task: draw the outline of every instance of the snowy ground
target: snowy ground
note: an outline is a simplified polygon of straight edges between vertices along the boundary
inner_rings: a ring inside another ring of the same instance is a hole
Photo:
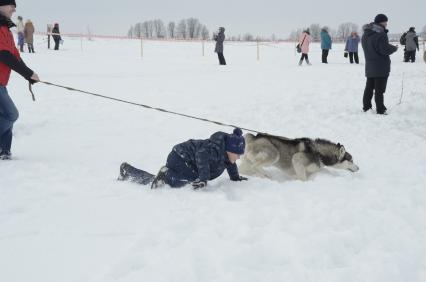
[[[261,47],[261,60],[256,62],[256,48],[250,44],[229,44],[225,46],[226,67],[218,67],[212,44],[206,44],[206,57],[201,57],[201,43],[175,43],[147,42],[144,46],[144,60],[140,59],[139,41],[99,40],[82,42],[65,38],[63,49],[58,53],[36,44],[37,54],[23,54],[25,61],[45,80],[111,96],[231,123],[288,137],[320,137],[344,144],[361,170],[356,173],[327,169],[314,175],[306,183],[292,179],[271,180],[251,178],[249,182],[231,183],[225,174],[200,192],[190,188],[153,190],[134,184],[115,181],[120,163],[125,161],[152,172],[159,170],[173,144],[192,138],[208,138],[214,131],[230,129],[71,92],[39,84],[33,87],[38,101],[32,102],[25,82],[14,73],[8,88],[20,111],[20,118],[14,129],[13,161],[0,163],[0,281],[86,282],[175,281],[271,281],[426,282],[426,64],[420,60],[414,64],[402,64],[402,51],[392,56],[392,70],[385,99],[390,115],[384,116],[361,112],[361,102],[364,85],[364,61],[361,53],[361,65],[350,65],[343,56],[343,46],[336,44],[327,65],[320,64],[320,46],[314,45],[310,55],[313,66],[298,67],[293,43]],[[405,74],[403,102],[398,106],[403,74]]]

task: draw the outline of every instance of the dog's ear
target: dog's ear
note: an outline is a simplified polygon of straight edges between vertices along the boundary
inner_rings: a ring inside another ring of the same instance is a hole
[[[346,151],[344,146],[342,144],[339,149],[339,159],[343,159],[345,155]]]

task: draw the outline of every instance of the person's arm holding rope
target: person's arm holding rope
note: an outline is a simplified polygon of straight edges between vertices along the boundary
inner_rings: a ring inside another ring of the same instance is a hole
[[[22,76],[32,84],[37,82],[40,81],[38,75],[27,66],[22,59],[17,58],[8,51],[6,50],[1,50],[0,53],[0,62],[6,65],[11,69],[18,73]]]

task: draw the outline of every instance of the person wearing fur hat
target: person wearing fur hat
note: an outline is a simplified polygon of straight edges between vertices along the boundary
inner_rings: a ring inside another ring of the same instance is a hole
[[[372,23],[368,24],[363,27],[364,32],[362,38],[362,47],[364,51],[365,61],[365,73],[367,79],[363,97],[363,109],[365,113],[373,107],[371,101],[374,94],[377,114],[386,114],[387,109],[384,104],[384,94],[386,90],[387,82],[390,73],[391,65],[390,55],[397,51],[398,47],[390,44],[389,43],[387,26],[388,20],[387,16],[383,14],[378,14]]]
[[[175,145],[167,158],[166,165],[162,167],[156,176],[149,174],[142,170],[137,169],[124,162],[120,167],[120,173],[119,180],[128,180],[142,184],[147,184],[151,183],[151,188],[157,188],[166,185],[166,184],[174,188],[180,188],[190,183],[194,189],[202,188],[206,186],[208,181],[212,180],[220,176],[226,168],[231,181],[238,181],[247,180],[247,178],[240,176],[236,162],[244,153],[245,147],[245,142],[241,129],[235,128],[233,133],[215,132],[209,139],[201,140],[197,140],[191,139],[185,142]]]
[[[31,83],[39,81],[39,76],[26,66],[26,65],[20,57],[20,54],[15,45],[12,33],[10,32],[10,28],[15,27],[15,25],[11,20],[12,15],[16,10],[16,5],[15,0],[0,0],[0,160],[6,160],[11,159],[12,129],[14,123],[18,118],[19,114],[17,109],[9,95],[6,87],[10,78],[11,70],[13,70],[21,75]]]
[[[225,36],[224,31],[225,33],[225,29],[224,27],[220,27],[219,29],[219,33],[214,35],[214,39],[216,42],[215,51],[218,55],[219,63],[221,65],[226,65],[226,61],[223,54],[224,50],[224,44]]]
[[[33,46],[34,40],[34,36],[35,29],[33,24],[31,20],[27,20],[24,27],[25,42],[27,43],[27,48],[28,46],[29,53],[35,53],[34,50],[34,44]]]

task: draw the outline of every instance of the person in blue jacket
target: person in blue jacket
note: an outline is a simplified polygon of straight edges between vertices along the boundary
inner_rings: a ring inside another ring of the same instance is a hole
[[[214,133],[209,139],[201,140],[197,140],[191,139],[185,142],[175,145],[167,158],[166,165],[162,167],[156,176],[139,169],[133,167],[127,163],[123,163],[120,168],[119,180],[128,180],[142,184],[151,184],[151,188],[158,188],[166,184],[174,188],[179,188],[188,184],[192,185],[194,189],[205,187],[209,181],[219,177],[226,169],[232,182],[237,181],[247,180],[247,178],[240,176],[236,162],[244,153],[245,147],[245,141],[242,135],[242,130],[236,127],[232,134],[221,132]]]
[[[322,58],[322,63],[328,63],[328,57],[329,51],[332,47],[332,40],[330,35],[329,34],[328,29],[327,27],[323,27],[320,34],[321,40]]]
[[[359,64],[358,48],[359,42],[360,44],[360,39],[357,33],[358,32],[352,32],[350,37],[347,39],[345,47],[345,53],[346,51],[349,55],[349,59],[351,64],[353,64],[354,61],[354,59],[356,64]]]

